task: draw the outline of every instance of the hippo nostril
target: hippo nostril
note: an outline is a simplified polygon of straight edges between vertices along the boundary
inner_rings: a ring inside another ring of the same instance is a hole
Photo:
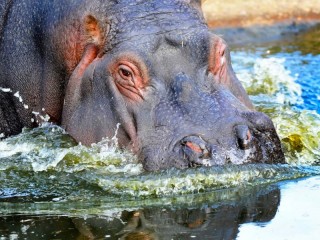
[[[238,142],[240,148],[244,150],[249,148],[251,143],[252,137],[251,133],[248,127],[249,126],[243,125],[239,125],[235,127],[236,134]]]
[[[184,143],[185,145],[186,146],[188,147],[195,152],[202,153],[202,148],[198,145],[191,142],[186,142]]]
[[[206,144],[204,140],[199,137],[193,136],[188,136],[190,137],[186,137],[181,141],[181,145],[187,148],[187,152],[192,153],[192,155],[194,155],[198,158],[205,158],[209,156],[209,152],[206,146]]]

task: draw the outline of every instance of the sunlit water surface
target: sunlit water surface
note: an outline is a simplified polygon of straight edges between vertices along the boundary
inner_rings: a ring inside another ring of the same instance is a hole
[[[293,41],[268,44],[263,46],[234,49],[232,55],[234,69],[247,90],[258,109],[268,114],[273,120],[282,142],[286,157],[287,165],[266,165],[228,166],[182,170],[171,169],[155,173],[146,173],[132,154],[120,151],[116,146],[116,136],[112,139],[107,139],[89,148],[76,144],[60,127],[46,124],[36,129],[26,129],[19,135],[0,141],[0,239],[50,239],[54,238],[67,239],[97,239],[235,239],[255,239],[255,236],[265,236],[265,239],[303,239],[303,236],[313,237],[320,233],[319,222],[320,211],[318,206],[320,195],[320,144],[320,88],[318,83],[320,75],[320,51],[319,44],[313,40],[319,38],[319,29],[315,30],[298,38]],[[301,234],[308,230],[308,235]]]

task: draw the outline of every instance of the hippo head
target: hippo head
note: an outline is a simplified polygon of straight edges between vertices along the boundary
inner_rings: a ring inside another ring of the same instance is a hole
[[[104,15],[93,10],[84,17],[83,24],[84,34],[88,39],[85,44],[82,58],[73,72],[67,85],[62,124],[72,137],[86,145],[114,136],[116,131],[120,147],[127,148],[135,152],[146,170],[157,170],[172,167],[184,168],[201,165],[218,165],[230,163],[236,164],[257,162],[268,163],[282,163],[284,159],[279,139],[272,122],[265,114],[255,111],[245,91],[236,77],[231,67],[229,51],[225,41],[210,32],[205,23],[197,1],[178,0],[170,1],[131,1],[121,0],[109,5],[108,14]]]

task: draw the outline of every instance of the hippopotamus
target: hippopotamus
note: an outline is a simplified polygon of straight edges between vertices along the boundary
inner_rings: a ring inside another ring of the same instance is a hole
[[[25,127],[36,127],[44,121],[50,121],[63,127],[77,142],[88,145],[116,135],[119,147],[133,152],[147,171],[153,171],[173,167],[182,168],[228,164],[261,163],[284,163],[284,158],[280,141],[271,119],[263,113],[256,111],[244,89],[232,69],[228,46],[222,38],[212,33],[208,28],[202,14],[200,0],[151,0],[147,1],[137,0],[25,0],[17,1],[5,0],[0,3],[0,130],[3,137],[19,133]]]

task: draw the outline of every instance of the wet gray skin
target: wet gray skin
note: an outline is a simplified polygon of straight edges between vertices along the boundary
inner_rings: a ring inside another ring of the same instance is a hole
[[[10,88],[14,92],[19,91],[24,101],[29,107],[25,108],[8,92],[0,92],[0,102],[2,107],[0,113],[0,131],[8,135],[19,132],[23,126],[33,126],[30,120],[32,112],[43,112],[51,117],[52,121],[62,125],[75,140],[87,145],[97,142],[106,137],[111,138],[116,134],[120,147],[131,150],[137,154],[145,169],[150,171],[173,167],[184,168],[202,165],[210,166],[230,163],[237,164],[257,162],[268,163],[284,163],[284,158],[280,143],[272,122],[265,114],[256,111],[233,71],[231,66],[229,51],[225,42],[219,37],[210,33],[204,21],[198,1],[177,0],[171,1],[98,1],[76,1],[60,2],[23,0],[21,5],[13,3],[7,6],[5,26],[1,36],[0,57],[5,60],[0,63],[0,88]],[[19,54],[13,55],[19,51],[28,53],[28,55]],[[19,41],[29,44],[21,46]],[[17,24],[23,17],[23,24]],[[22,31],[27,28],[31,31]]]

